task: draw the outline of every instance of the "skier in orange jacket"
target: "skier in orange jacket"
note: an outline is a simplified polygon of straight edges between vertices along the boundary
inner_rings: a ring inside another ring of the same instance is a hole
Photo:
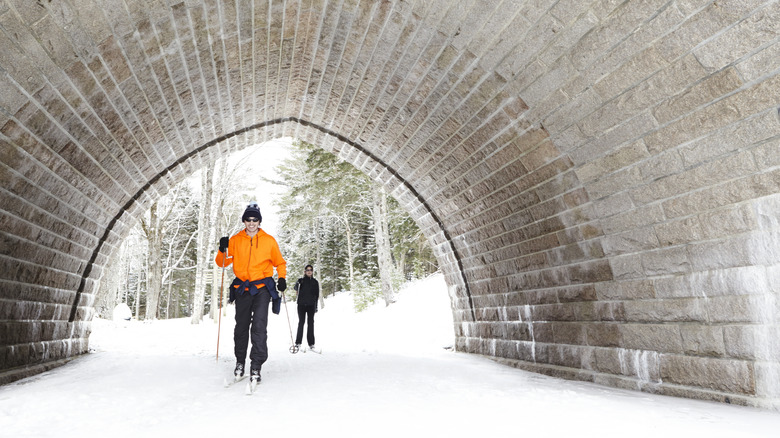
[[[269,303],[274,302],[273,311],[278,315],[281,301],[277,290],[282,293],[286,288],[286,262],[282,256],[277,241],[260,228],[262,218],[258,204],[250,204],[241,217],[246,228],[231,237],[220,237],[219,248],[215,261],[221,267],[232,264],[236,278],[230,286],[229,302],[235,302],[236,306],[234,338],[236,362],[234,374],[237,379],[243,376],[250,334],[252,346],[249,357],[251,361],[251,381],[256,384],[260,381],[260,369],[268,357],[267,340],[267,328]],[[278,283],[274,282],[273,275],[274,267],[278,275]]]

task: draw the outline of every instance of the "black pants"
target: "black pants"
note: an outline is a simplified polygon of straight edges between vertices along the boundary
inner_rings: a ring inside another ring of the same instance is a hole
[[[251,369],[259,369],[268,358],[267,336],[268,310],[271,296],[267,289],[263,288],[259,293],[253,296],[248,292],[236,296],[236,323],[234,332],[235,354],[237,362],[245,363],[250,335],[252,346],[250,354]]]
[[[299,320],[298,325],[296,341],[296,344],[301,344],[305,319],[308,319],[307,326],[307,339],[308,345],[315,345],[314,326],[315,305],[298,305],[297,307]]]

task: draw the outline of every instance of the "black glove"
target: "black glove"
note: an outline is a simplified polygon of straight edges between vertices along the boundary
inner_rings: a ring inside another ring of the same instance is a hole
[[[277,289],[282,292],[284,292],[285,291],[287,287],[286,280],[285,278],[279,278],[277,284]]]
[[[229,237],[225,236],[226,237],[221,237],[219,241],[219,251],[223,253],[223,254],[226,253],[229,243]]]

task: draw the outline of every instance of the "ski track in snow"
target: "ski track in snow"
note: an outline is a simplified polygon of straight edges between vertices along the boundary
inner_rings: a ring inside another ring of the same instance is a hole
[[[780,429],[780,413],[616,389],[580,382],[564,381],[503,366],[485,358],[444,350],[453,343],[452,319],[446,286],[440,274],[410,285],[398,295],[398,302],[386,309],[382,302],[357,315],[351,309],[351,295],[341,294],[329,299],[315,317],[317,344],[324,354],[289,353],[290,337],[284,305],[280,315],[269,316],[269,359],[263,367],[262,380],[252,397],[244,395],[246,380],[226,388],[222,385],[234,368],[231,306],[222,318],[219,361],[214,360],[218,325],[209,320],[193,327],[188,319],[119,323],[96,319],[90,341],[94,352],[46,373],[0,387],[0,437],[86,437],[193,436],[251,434],[279,436],[374,437],[421,436],[658,437],[777,437]],[[294,303],[288,303],[293,333],[298,322]]]

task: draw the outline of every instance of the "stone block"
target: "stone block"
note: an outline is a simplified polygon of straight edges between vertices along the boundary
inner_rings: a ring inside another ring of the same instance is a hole
[[[643,382],[660,382],[660,354],[654,351],[623,349],[617,349],[616,352],[621,375],[634,377]]]
[[[756,396],[772,400],[776,400],[778,392],[778,385],[780,382],[780,363],[774,362],[759,362],[754,364],[754,369],[756,385]]]
[[[630,198],[629,194],[625,192],[619,192],[612,195],[601,198],[592,202],[594,214],[596,217],[604,219],[617,215],[630,210],[633,208],[633,202]],[[604,224],[609,222],[602,220],[600,225],[603,232],[607,232],[604,229]]]
[[[736,205],[738,206],[729,207],[711,212],[706,212],[699,215],[702,226],[703,237],[710,239],[722,238],[752,231],[757,228],[757,219],[753,210],[746,205]]]
[[[768,292],[768,287],[765,271],[759,267],[739,267],[735,268],[698,272],[686,277],[672,277],[660,278],[653,281],[656,294],[659,298],[701,297],[705,298],[717,296],[755,294]]]
[[[596,84],[596,91],[605,98],[610,98],[638,83],[667,65],[666,59],[655,47],[651,47],[641,52],[624,64],[614,72]]]
[[[501,340],[496,340],[494,347],[494,351],[493,356],[496,357],[511,359],[517,359],[517,349],[514,343],[512,342]]]
[[[594,301],[597,299],[597,295],[595,286],[588,284],[589,285],[567,287],[557,291],[558,299],[561,303],[585,301]]]
[[[584,327],[584,325],[580,323],[563,323],[560,322],[552,324],[554,343],[558,344],[581,345],[586,345],[586,337]]]
[[[744,235],[738,237],[725,240],[709,241],[689,245],[688,250],[690,263],[694,271],[702,271],[734,268],[752,265],[752,261],[766,253],[757,251],[756,242]]]
[[[611,270],[614,276],[615,280],[627,280],[640,278],[644,278],[644,269],[642,265],[642,261],[640,256],[633,254],[611,257],[609,258]]]
[[[546,322],[531,322],[532,329],[531,331],[532,341],[540,343],[550,343],[554,342],[553,329],[553,324]]]
[[[661,51],[667,58],[674,59],[683,54],[691,50],[701,41],[708,38],[719,30],[729,22],[729,18],[724,16],[721,9],[710,4],[709,6],[699,10],[700,1],[696,0],[697,5],[693,7],[683,7],[683,12],[687,15],[691,14],[684,23],[675,29],[658,42]],[[690,0],[683,3],[692,3]]]
[[[617,300],[627,300],[655,298],[655,289],[652,281],[648,280],[631,280],[627,281],[618,281],[598,283],[595,287],[598,300],[602,301]]]
[[[767,301],[764,296],[746,295],[739,295],[737,296],[729,296],[713,297],[708,299],[704,302],[707,308],[710,323],[757,323],[762,321],[762,315],[759,309],[767,307]]]
[[[626,321],[625,310],[625,306],[623,302],[610,302],[604,303],[596,302],[594,305],[594,320],[603,321]]]
[[[628,301],[623,303],[626,319],[633,322],[706,322],[708,308],[699,299],[693,298],[683,298],[685,299],[643,300]]]
[[[507,334],[508,338],[513,340],[520,341],[533,341],[529,328],[529,324],[523,323],[507,323]]]
[[[780,362],[780,327],[775,323],[770,324],[730,325],[724,326],[724,340],[726,352],[729,356],[737,359],[776,362]]]
[[[776,121],[776,111],[768,110],[756,116],[745,119],[714,132],[711,134],[680,147],[680,152],[686,167],[692,167],[704,162],[710,161],[719,157],[734,153],[738,151],[747,149],[755,145],[780,134],[780,127]]]
[[[739,77],[735,69],[729,68],[717,72],[683,92],[669,99],[654,109],[653,114],[660,123],[666,123],[683,116],[689,113],[699,107],[708,103],[737,89],[742,85],[742,81]]]
[[[739,71],[741,76],[748,82],[753,82],[770,73],[780,68],[780,44],[773,43],[762,50],[751,55],[737,64],[736,67]]]
[[[649,276],[666,275],[670,275],[686,273],[691,271],[691,263],[688,252],[685,248],[677,247],[671,247],[649,252],[644,252],[641,256],[644,273]]]
[[[572,305],[556,304],[552,304],[548,305],[538,305],[534,307],[534,316],[535,320],[548,321],[572,321],[576,320],[575,313],[575,309]]]
[[[684,325],[680,327],[684,351],[685,355],[698,356],[723,357],[725,353],[724,328],[720,326],[690,325]]]
[[[622,347],[634,350],[641,350],[656,351],[660,353],[682,353],[683,349],[679,326],[668,324],[622,324],[620,327],[620,333],[622,341]]]
[[[756,394],[755,374],[753,368],[748,362],[739,360],[692,357],[670,354],[661,354],[660,359],[661,378],[666,383],[697,387],[717,391],[739,394]]]
[[[697,217],[689,217],[678,220],[671,221],[656,225],[654,228],[655,234],[658,239],[658,243],[662,246],[667,246],[682,245],[687,243],[701,240],[704,234],[703,228]]]
[[[607,219],[601,220],[601,226],[605,234],[616,234],[647,227],[663,221],[664,219],[664,212],[660,205],[654,204],[643,206],[636,208],[629,208],[633,205],[626,199],[622,199],[621,203],[626,203],[624,209],[617,214]]]
[[[685,169],[684,163],[679,151],[672,150],[654,155],[650,158],[639,164],[641,181],[652,181],[663,178],[682,173]]]
[[[659,247],[659,243],[656,234],[652,228],[646,228],[626,232],[618,234],[614,234],[608,235],[601,241],[606,255],[612,256],[636,253],[640,253],[644,251],[649,251]]]
[[[575,170],[580,181],[584,183],[597,179],[601,176],[634,164],[649,157],[647,150],[643,142],[639,141],[631,144],[627,145],[612,153],[600,158],[596,158],[590,157],[586,164]]]
[[[735,62],[765,44],[772,41],[777,33],[767,32],[767,23],[777,23],[780,19],[780,7],[776,4],[769,4],[720,34],[705,44],[698,47],[694,52],[703,65],[712,71],[716,71]],[[755,2],[745,2],[750,3],[756,6]]]
[[[617,375],[622,375],[622,369],[620,360],[618,350],[613,348],[595,348],[594,352],[595,370],[599,372]]]
[[[585,364],[589,369],[594,367],[590,364],[592,361],[591,356],[582,354],[587,351],[585,347],[577,347],[566,345],[550,345],[547,350],[548,356],[547,363],[554,365],[577,369],[582,368]]]
[[[595,129],[593,124],[588,130],[585,124],[594,121],[582,120],[577,123],[583,134],[587,136],[589,141],[569,153],[575,163],[586,163],[590,158],[604,155],[613,152],[617,146],[637,141],[646,133],[657,129],[657,123],[648,109],[629,116],[615,119],[602,115],[601,121],[603,130]],[[612,113],[617,117],[618,113],[625,115],[620,108],[611,108]]]
[[[759,146],[754,149],[754,153],[758,167],[760,169],[765,171],[778,166],[780,163],[780,156],[777,152],[780,148],[780,139],[775,139]],[[778,114],[780,114],[780,109],[778,109]],[[776,124],[780,126],[780,121]]]
[[[612,323],[592,323],[585,326],[587,345],[599,347],[619,347],[621,343],[621,335],[618,324]]]
[[[517,359],[530,362],[536,362],[535,349],[535,344],[532,342],[519,342],[517,346]]]
[[[668,177],[638,188],[632,191],[632,199],[638,204],[643,204],[667,198],[671,198],[677,195],[695,190],[699,188],[717,184],[742,175],[749,175],[755,172],[755,164],[749,151],[731,156],[727,156],[720,160],[716,160],[685,172]]]

